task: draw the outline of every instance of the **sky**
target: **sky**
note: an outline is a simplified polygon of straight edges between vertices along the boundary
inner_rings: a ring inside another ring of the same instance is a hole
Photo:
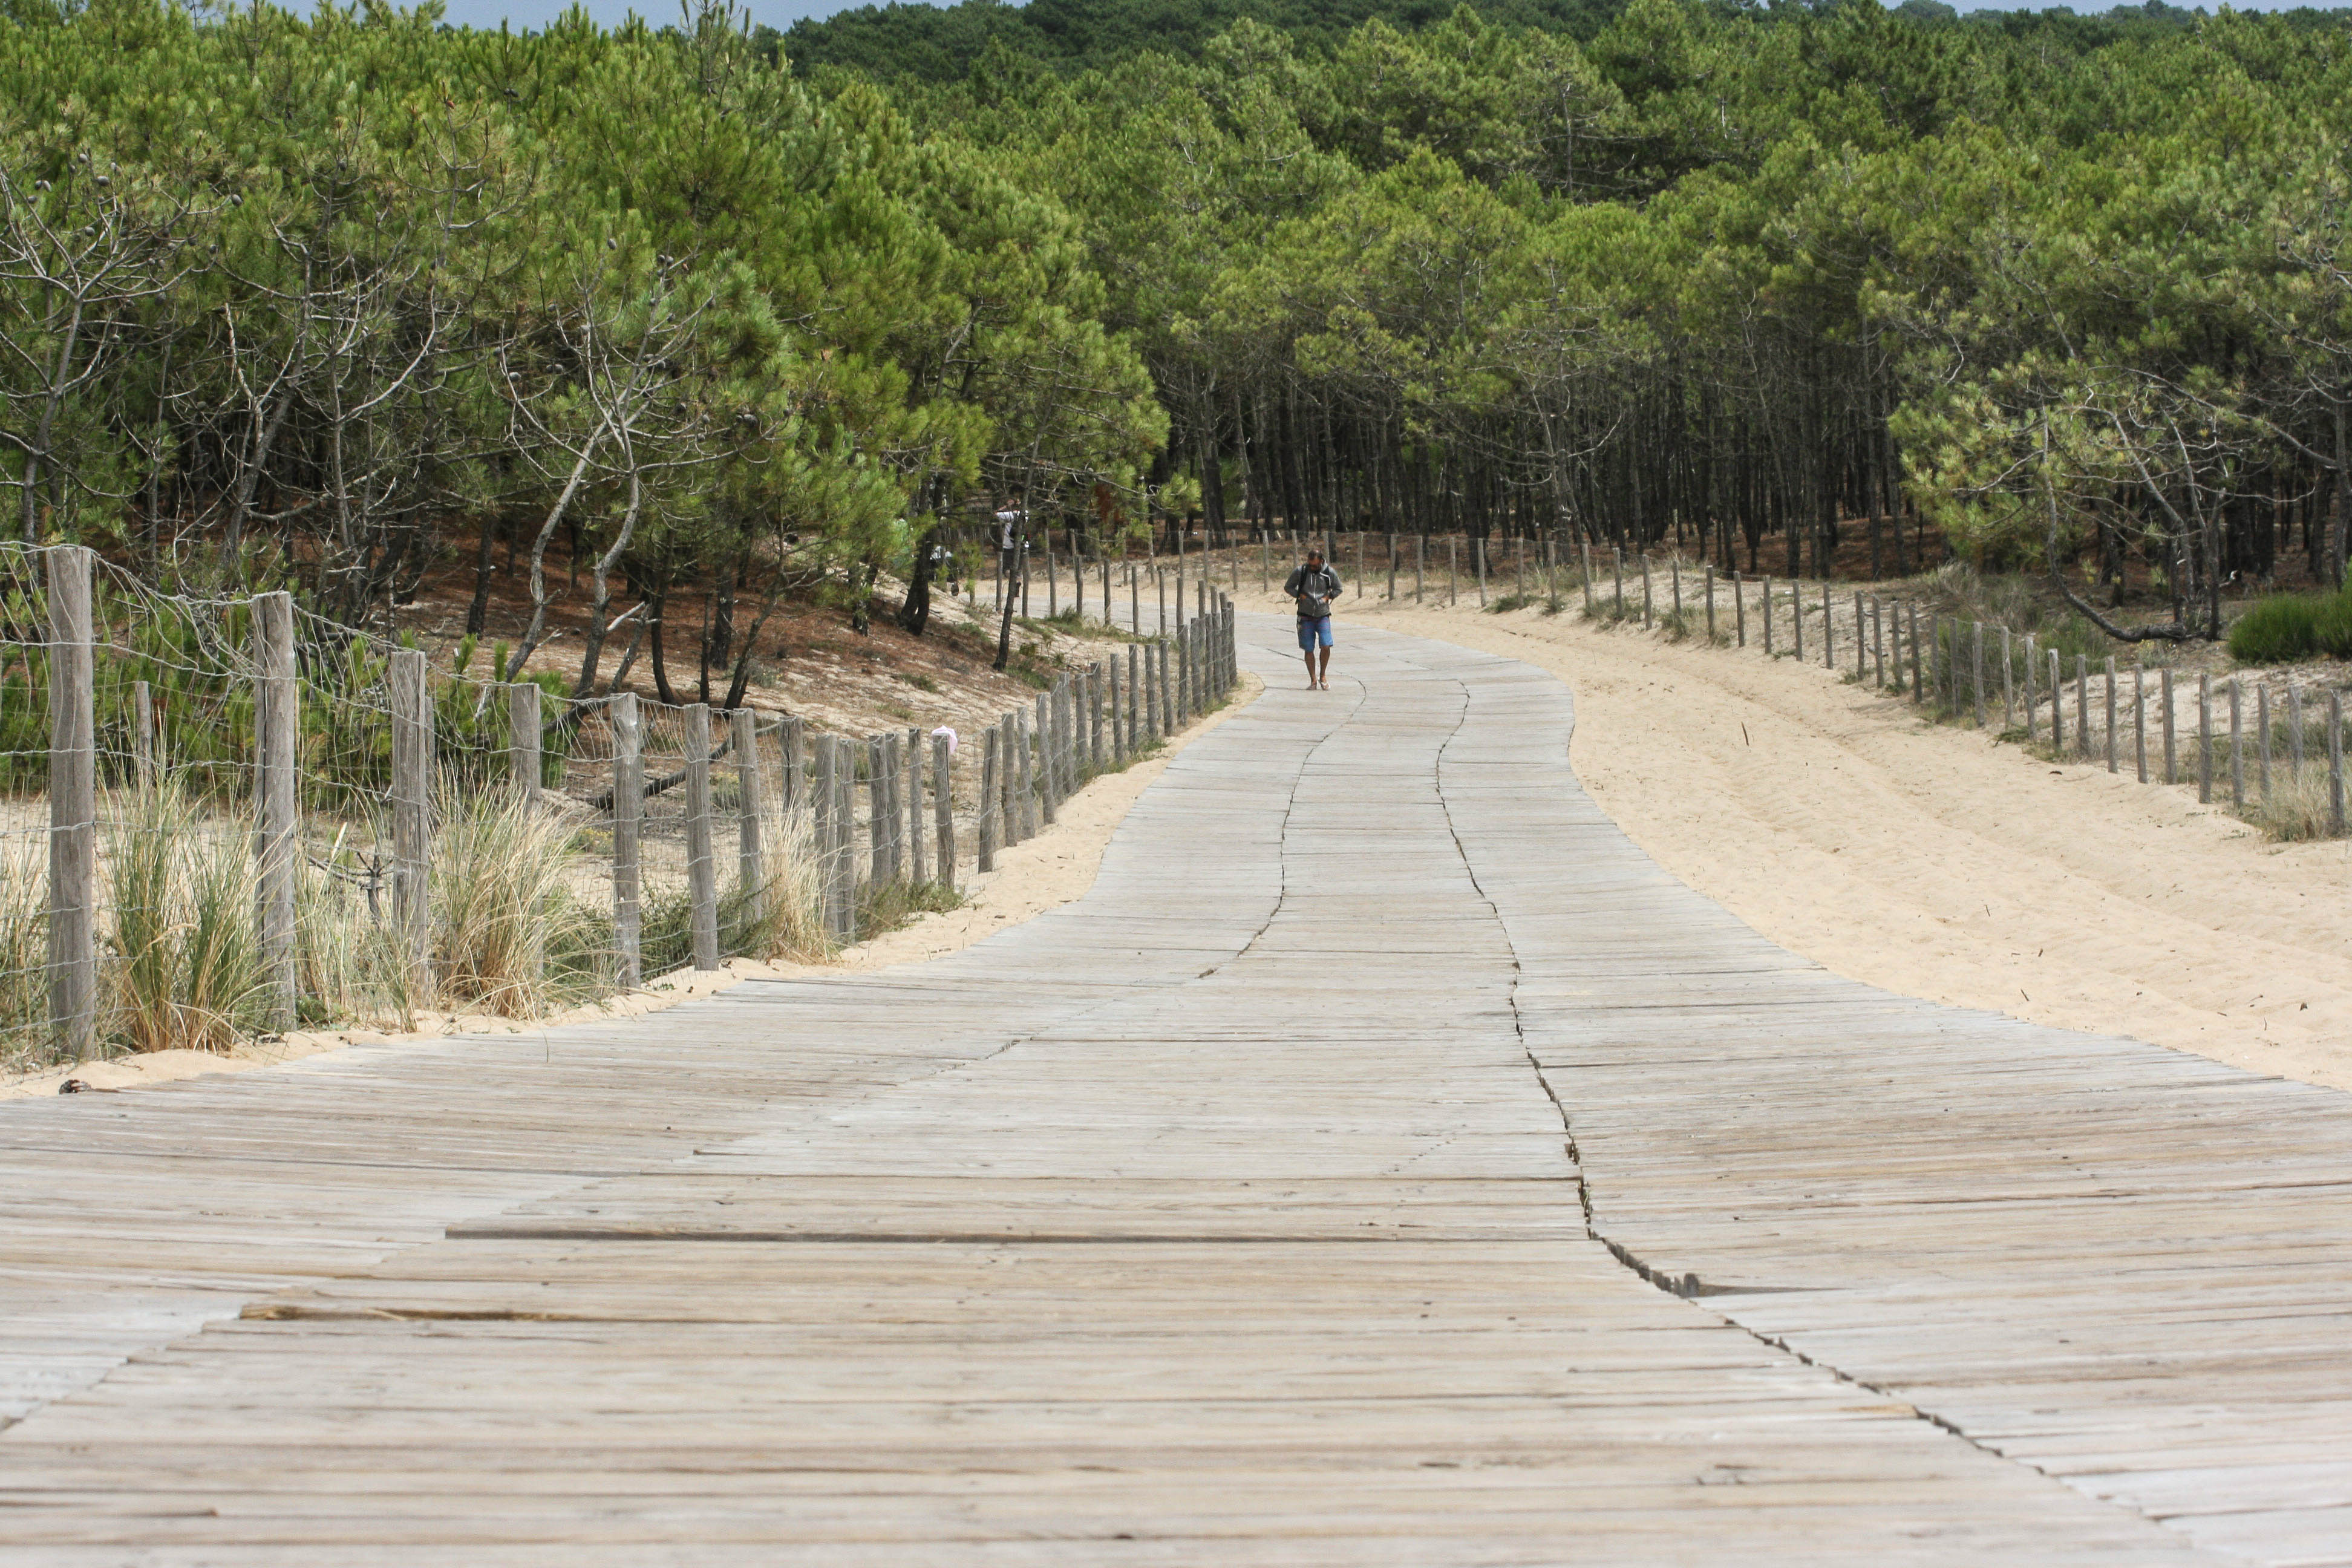
[[[571,0],[446,0],[446,16],[449,23],[495,28],[504,19],[519,30],[541,28],[568,8]],[[781,29],[803,17],[829,16],[846,7],[841,0],[753,0],[749,8],[754,20]],[[591,15],[604,24],[618,23],[632,8],[657,26],[678,20],[678,0],[583,0]],[[2068,0],[2076,10],[2087,13],[2105,11],[2116,0]],[[2241,10],[2282,9],[2282,0],[2234,0]],[[2042,0],[1995,0],[1999,9],[2043,8]],[[1953,0],[1960,10],[1979,9],[1982,0]],[[2172,0],[2172,4],[2203,4],[2211,10],[2220,0]],[[2324,6],[2343,4],[2346,0],[2293,0]]]

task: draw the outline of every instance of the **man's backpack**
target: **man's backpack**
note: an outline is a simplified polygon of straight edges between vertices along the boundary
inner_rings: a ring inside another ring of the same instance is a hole
[[[1302,569],[1298,595],[1299,614],[1309,618],[1321,618],[1328,616],[1339,587],[1335,575],[1327,565],[1311,569]]]

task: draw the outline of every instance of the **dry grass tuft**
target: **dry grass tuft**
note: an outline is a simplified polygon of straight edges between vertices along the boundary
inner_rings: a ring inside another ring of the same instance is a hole
[[[184,1048],[225,1052],[267,1022],[268,1003],[254,892],[255,878],[248,826],[239,818],[211,818],[174,784],[127,794],[110,838],[109,862],[113,955],[107,973],[106,1033],[139,1052]]]
[[[438,796],[439,819],[429,885],[431,963],[444,1005],[453,1010],[522,1018],[568,1005],[596,990],[596,965],[583,960],[609,946],[608,921],[570,892],[573,832],[555,815],[503,788],[468,792],[445,785]]]

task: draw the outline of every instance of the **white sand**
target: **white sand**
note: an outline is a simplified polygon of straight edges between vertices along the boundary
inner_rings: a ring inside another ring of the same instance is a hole
[[[995,871],[969,879],[966,904],[954,911],[919,916],[908,925],[845,952],[835,963],[821,965],[771,964],[737,958],[717,972],[680,971],[651,982],[643,990],[537,1021],[422,1013],[415,1034],[390,1036],[362,1029],[306,1032],[246,1044],[231,1054],[173,1050],[51,1068],[0,1081],[0,1098],[56,1094],[65,1080],[77,1079],[90,1092],[120,1091],[213,1073],[250,1071],[360,1044],[439,1038],[459,1034],[530,1034],[552,1026],[649,1013],[755,978],[799,977],[916,961],[960,950],[996,931],[1083,896],[1092,884],[1112,834],[1129,808],[1174,755],[1255,699],[1265,684],[1247,673],[1229,705],[1171,739],[1159,757],[1090,782],[1057,809],[1057,823],[1016,847],[998,852]]]
[[[2120,1033],[2282,1077],[2352,1089],[2352,846],[2338,840],[2277,846],[2223,812],[2198,806],[2193,789],[2146,786],[2098,765],[2055,766],[1969,731],[1928,726],[1907,707],[1820,669],[1746,651],[1667,644],[1636,629],[1602,632],[1576,616],[1382,605],[1370,597],[1343,604],[1333,676],[1345,676],[1349,623],[1390,627],[1527,660],[1557,673],[1572,687],[1578,718],[1570,761],[1624,831],[1675,875],[1777,942],[1843,974],[1909,995],[1995,1010],[2046,1025]],[[1256,609],[1287,611],[1284,603],[1253,596]]]

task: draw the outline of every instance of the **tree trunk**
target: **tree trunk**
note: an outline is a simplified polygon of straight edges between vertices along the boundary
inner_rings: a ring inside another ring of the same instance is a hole
[[[936,525],[923,535],[918,543],[907,596],[900,616],[900,625],[912,636],[921,637],[926,631],[931,607],[932,554],[941,536],[941,530]]]

